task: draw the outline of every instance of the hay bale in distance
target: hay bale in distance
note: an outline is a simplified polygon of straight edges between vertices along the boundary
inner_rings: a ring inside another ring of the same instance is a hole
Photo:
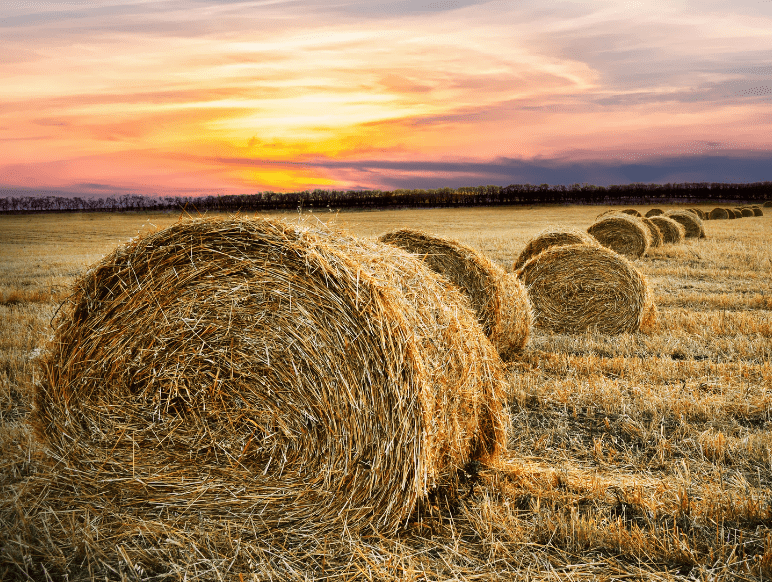
[[[663,244],[673,244],[682,242],[685,237],[685,228],[679,223],[665,216],[654,216],[649,219],[659,228],[663,239]]]
[[[637,217],[639,218],[643,216],[638,210],[634,209],[626,209],[621,211],[622,213]]]
[[[761,208],[758,206],[752,206],[751,208],[752,212],[753,210],[754,216],[763,216],[763,212]]]
[[[772,201],[765,201],[762,206],[762,207],[771,208],[772,206]]]
[[[627,259],[611,250],[600,246],[579,244],[549,248],[527,262],[517,273],[527,287],[534,310],[536,326],[562,333],[575,333],[596,332],[608,334],[638,331],[647,318],[652,318],[656,312],[646,279]]]
[[[642,257],[648,249],[651,244],[648,228],[641,223],[637,218],[624,214],[616,214],[602,219],[590,226],[587,230],[600,244],[630,258],[635,259]]]
[[[380,242],[396,246],[416,255],[421,259],[435,272],[446,278],[459,287],[469,298],[483,330],[503,359],[509,359],[522,350],[528,339],[532,318],[531,309],[526,290],[518,279],[494,264],[480,252],[466,245],[417,230],[402,229],[380,236]]]
[[[595,245],[599,244],[597,240],[587,232],[576,229],[561,227],[551,227],[542,231],[529,241],[513,265],[512,271],[516,271],[521,267],[529,260],[547,248],[554,246],[563,246],[573,244],[586,244]]]
[[[704,227],[700,218],[693,213],[686,211],[672,210],[665,213],[666,216],[680,223],[684,226],[686,238],[705,238],[705,234]]]
[[[648,228],[650,237],[650,247],[655,248],[661,246],[663,243],[663,238],[661,232],[656,224],[652,222],[650,218],[646,217],[641,217],[639,220]]]
[[[85,490],[142,500],[142,506],[194,514],[213,510],[255,519],[255,526],[269,530],[333,533],[342,529],[393,531],[403,524],[419,500],[435,486],[455,487],[459,469],[473,459],[494,459],[505,446],[508,417],[503,404],[506,388],[501,361],[476,320],[466,296],[411,255],[395,247],[349,237],[341,233],[265,219],[199,219],[179,223],[118,248],[85,274],[58,318],[55,335],[42,362],[45,373],[36,396],[36,425],[60,471],[71,471]]]
[[[664,211],[658,208],[653,208],[648,211],[645,215],[645,217],[650,218],[654,216],[658,216],[664,214]]]
[[[718,207],[717,207],[710,211],[709,216],[710,220],[721,220],[729,218],[727,209]]]
[[[742,217],[751,217],[755,216],[755,214],[752,209],[745,207],[740,210]]]

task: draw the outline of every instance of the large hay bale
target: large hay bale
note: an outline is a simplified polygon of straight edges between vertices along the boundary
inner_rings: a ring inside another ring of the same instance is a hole
[[[504,359],[509,359],[524,348],[531,328],[532,313],[526,290],[517,277],[507,273],[478,251],[464,244],[432,235],[418,230],[401,229],[379,237],[381,242],[397,246],[420,257],[433,271],[445,277],[459,287],[469,298],[483,330]]]
[[[664,214],[664,211],[658,208],[653,208],[648,211],[645,215],[645,217],[650,218],[656,216],[658,216]]]
[[[637,331],[648,319],[652,319],[656,312],[646,279],[627,259],[611,250],[597,245],[579,244],[549,248],[529,260],[517,273],[526,285],[534,309],[535,325],[557,332],[568,333],[594,332],[612,334]]]
[[[665,213],[666,216],[680,223],[684,226],[686,238],[705,238],[705,233],[702,221],[696,214],[687,211],[671,210]]]
[[[650,246],[653,248],[659,247],[663,244],[663,240],[661,232],[656,224],[652,222],[650,218],[645,217],[641,217],[639,220],[646,226],[649,231],[650,239]]]
[[[741,209],[740,210],[742,217],[751,217],[755,216],[755,214],[752,209],[748,208],[749,207],[745,207]]]
[[[651,244],[648,228],[642,224],[639,219],[625,214],[616,214],[602,219],[590,226],[587,230],[600,244],[628,257],[634,259],[642,257],[648,249]]]
[[[712,220],[721,220],[729,218],[727,209],[719,207],[717,207],[710,211],[709,218]]]
[[[63,309],[43,363],[44,375],[36,397],[36,425],[58,470],[71,472],[84,490],[115,499],[142,499],[142,508],[195,515],[206,510],[242,517],[259,529],[298,532],[336,532],[365,529],[395,531],[433,487],[455,488],[460,469],[472,460],[493,461],[505,446],[508,417],[503,404],[506,386],[500,360],[476,320],[466,297],[410,254],[392,246],[356,239],[337,232],[265,219],[200,219],[179,223],[120,247],[88,271]]]
[[[685,228],[678,222],[665,216],[655,216],[650,219],[659,229],[662,235],[663,240],[663,244],[673,244],[682,242],[685,237]]]
[[[529,260],[547,248],[554,246],[564,246],[574,244],[587,244],[596,245],[600,243],[591,235],[585,231],[563,227],[550,227],[540,232],[532,239],[527,244],[513,265],[512,271],[516,271],[521,267]]]
[[[763,216],[763,212],[760,206],[752,206],[751,208],[752,212],[753,210],[754,216]]]

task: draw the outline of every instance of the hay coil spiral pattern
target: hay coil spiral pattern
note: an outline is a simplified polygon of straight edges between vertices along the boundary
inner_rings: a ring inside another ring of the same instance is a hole
[[[396,246],[416,255],[434,271],[456,285],[468,296],[485,333],[503,358],[507,360],[523,349],[529,336],[532,319],[532,314],[527,292],[518,278],[506,272],[478,251],[457,241],[450,240],[417,230],[409,229],[400,229],[381,236],[379,240],[384,243]]]
[[[662,235],[658,227],[650,218],[646,217],[642,217],[638,219],[645,225],[649,232],[650,238],[651,247],[654,248],[659,247],[663,244],[663,240]]]
[[[587,232],[595,238],[602,245],[633,260],[642,257],[651,245],[650,235],[647,227],[640,222],[638,218],[625,214],[615,214],[601,219],[596,222],[588,228]]]
[[[600,244],[593,236],[586,232],[575,229],[562,227],[551,227],[542,231],[529,241],[513,265],[512,271],[516,271],[522,267],[526,262],[544,250],[553,246],[563,246],[573,244],[585,244],[596,245]]]
[[[549,248],[527,262],[517,273],[527,287],[534,309],[536,326],[564,333],[583,333],[588,331],[609,334],[637,331],[642,326],[652,321],[656,313],[646,279],[626,258],[605,247],[579,244]]]
[[[685,229],[682,224],[666,216],[654,216],[649,219],[657,226],[661,233],[663,241],[663,244],[673,244],[682,242],[685,237]]]
[[[645,217],[650,218],[664,214],[663,210],[657,208],[653,208],[648,211],[645,215]]]
[[[472,459],[493,460],[504,446],[508,418],[502,404],[505,385],[499,359],[462,294],[408,253],[396,248],[350,237],[340,232],[265,219],[200,219],[182,222],[123,245],[88,271],[58,318],[56,331],[43,361],[44,379],[36,397],[36,423],[53,459],[89,486],[119,498],[132,492],[154,506],[185,512],[215,510],[246,517],[259,515],[258,527],[295,531],[341,531],[342,527],[393,532],[409,517],[417,502],[436,486],[455,487],[459,469]]]
[[[671,210],[665,213],[666,216],[678,222],[684,226],[686,238],[705,238],[705,233],[702,221],[696,214],[687,211]]]

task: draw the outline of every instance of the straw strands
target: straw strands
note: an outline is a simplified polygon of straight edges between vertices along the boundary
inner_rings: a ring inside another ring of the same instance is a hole
[[[705,238],[704,227],[702,223],[702,220],[693,213],[687,211],[671,210],[665,213],[666,216],[680,223],[684,226],[686,238]]]
[[[665,244],[673,244],[682,242],[685,237],[685,229],[683,225],[668,217],[664,216],[655,216],[650,219],[659,229],[662,235],[664,245]]]
[[[648,211],[645,215],[645,217],[650,218],[654,216],[658,216],[664,214],[663,210],[657,208],[653,208]]]
[[[646,279],[627,259],[611,250],[597,245],[576,244],[549,248],[527,262],[517,273],[526,285],[534,308],[536,325],[556,332],[569,333],[595,332],[609,334],[637,331],[642,326],[653,322],[656,312]]]
[[[639,219],[625,214],[616,214],[602,219],[590,226],[587,230],[600,244],[630,258],[635,259],[642,257],[646,252],[651,244],[648,228],[642,224]]]
[[[727,219],[729,218],[727,209],[719,207],[717,207],[710,211],[709,216],[710,220],[723,219]]]
[[[453,492],[461,468],[474,459],[492,463],[505,445],[508,416],[502,404],[505,388],[501,361],[481,329],[465,295],[402,249],[350,237],[340,232],[265,219],[199,219],[179,223],[121,246],[85,273],[56,320],[55,334],[42,361],[44,379],[37,392],[36,423],[53,462],[74,477],[81,489],[120,500],[142,499],[143,506],[173,512],[255,517],[258,529],[305,534],[364,530],[393,531],[406,521],[420,499],[437,486]]]
[[[532,318],[531,309],[526,290],[518,279],[491,262],[488,258],[469,246],[416,230],[402,229],[385,234],[380,237],[381,242],[399,247],[418,256],[434,271],[457,285],[469,298],[483,330],[503,359],[508,359],[523,349],[528,339]]]
[[[575,229],[562,227],[551,227],[542,231],[529,241],[515,262],[512,270],[515,271],[522,267],[526,262],[547,248],[554,246],[563,246],[573,244],[582,244],[599,245],[598,241],[591,235],[587,232]]]
[[[621,211],[622,213],[637,217],[639,217],[639,218],[643,216],[638,210],[634,209],[626,209]]]

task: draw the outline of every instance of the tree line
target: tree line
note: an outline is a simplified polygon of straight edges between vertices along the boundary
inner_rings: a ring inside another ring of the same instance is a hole
[[[742,183],[702,183],[656,184],[635,183],[622,185],[598,186],[588,184],[558,185],[543,184],[539,185],[479,186],[473,187],[382,191],[378,190],[327,190],[319,189],[288,193],[266,192],[236,195],[170,196],[146,196],[134,194],[106,197],[72,197],[41,194],[24,196],[3,196],[0,190],[0,213],[74,212],[95,211],[171,211],[184,209],[192,212],[221,211],[230,212],[293,209],[367,209],[554,204],[654,204],[712,202],[719,204],[732,203],[753,203],[772,199],[772,182]]]

